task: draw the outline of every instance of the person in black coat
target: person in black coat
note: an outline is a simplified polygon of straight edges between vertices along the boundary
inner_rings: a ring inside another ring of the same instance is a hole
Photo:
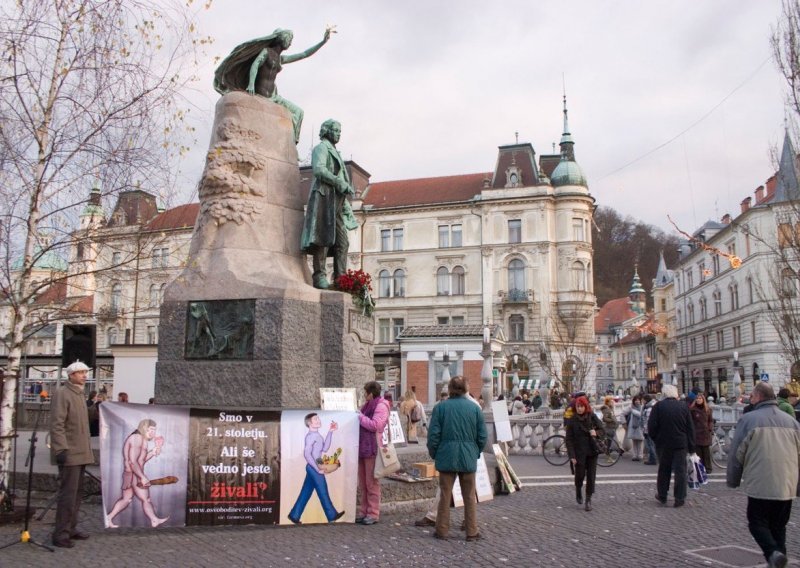
[[[690,411],[686,403],[678,400],[677,388],[672,385],[663,385],[662,392],[664,398],[653,407],[648,423],[648,432],[655,443],[658,459],[657,493],[656,498],[662,505],[666,503],[669,490],[670,478],[673,472],[675,477],[674,488],[675,507],[680,507],[684,505],[687,492],[687,468],[686,464],[687,452],[694,452],[694,428]]]
[[[603,425],[599,418],[594,414],[586,397],[582,396],[575,399],[575,414],[566,422],[566,443],[569,457],[574,470],[576,493],[576,500],[579,505],[583,503],[582,489],[584,478],[586,479],[586,488],[585,511],[592,511],[591,498],[595,489],[597,462],[599,451],[596,440],[603,437]]]

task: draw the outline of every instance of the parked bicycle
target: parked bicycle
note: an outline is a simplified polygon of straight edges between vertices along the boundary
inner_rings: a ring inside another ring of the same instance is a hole
[[[711,457],[712,461],[716,467],[723,469],[727,468],[727,453],[726,438],[724,435],[721,439],[717,434],[715,430],[712,434],[712,443],[710,449]]]

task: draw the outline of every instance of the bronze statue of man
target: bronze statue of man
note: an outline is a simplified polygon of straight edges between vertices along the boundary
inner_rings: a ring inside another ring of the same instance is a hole
[[[293,31],[278,28],[270,35],[248,41],[235,47],[229,56],[225,58],[215,71],[214,88],[223,95],[231,91],[245,91],[252,95],[260,95],[286,108],[291,113],[296,144],[299,139],[304,112],[300,107],[278,95],[275,80],[283,65],[304,59],[314,54],[329,40],[331,33],[335,33],[334,26],[328,26],[321,41],[303,52],[289,55],[281,53],[290,47],[293,37]]]
[[[344,161],[335,146],[339,141],[341,133],[341,126],[339,122],[329,119],[322,124],[320,131],[321,142],[312,150],[312,169],[313,179],[308,201],[301,238],[301,250],[312,257],[313,273],[312,277],[314,288],[325,289],[331,287],[326,275],[326,260],[329,255],[334,259],[333,282],[346,272],[347,258],[349,243],[347,232],[357,226],[347,196],[355,194]]]

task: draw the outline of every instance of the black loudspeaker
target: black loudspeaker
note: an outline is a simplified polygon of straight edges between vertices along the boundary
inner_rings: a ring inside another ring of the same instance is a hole
[[[96,325],[64,325],[63,330],[62,357],[62,367],[66,367],[78,360],[84,363],[91,368],[95,369],[96,337]]]

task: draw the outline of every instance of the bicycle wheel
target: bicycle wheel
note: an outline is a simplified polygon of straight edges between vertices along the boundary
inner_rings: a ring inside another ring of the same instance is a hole
[[[718,436],[715,435],[710,449],[711,457],[712,461],[717,468],[725,469],[727,465],[727,455],[724,442],[721,442]]]
[[[546,461],[552,465],[557,466],[565,465],[569,460],[565,439],[564,435],[556,434],[545,439],[543,443],[543,455]]]
[[[616,464],[619,460],[623,452],[615,440],[611,442],[611,446],[606,454],[602,454],[598,456],[598,466],[603,467],[610,467]]]

